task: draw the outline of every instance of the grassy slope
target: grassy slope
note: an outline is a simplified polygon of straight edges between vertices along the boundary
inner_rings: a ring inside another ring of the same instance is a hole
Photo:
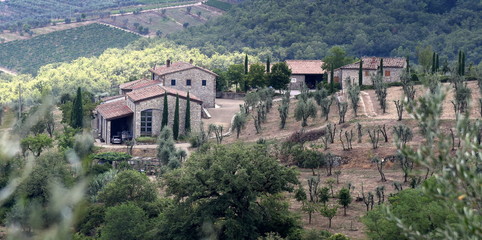
[[[120,48],[124,47],[131,42],[139,38],[137,35],[117,29],[99,24],[93,24],[77,28],[65,30],[43,35],[27,40],[19,40],[5,43],[0,45],[0,65],[22,73],[26,73],[35,74],[41,66],[51,63],[70,61],[80,57],[98,56],[108,48]]]

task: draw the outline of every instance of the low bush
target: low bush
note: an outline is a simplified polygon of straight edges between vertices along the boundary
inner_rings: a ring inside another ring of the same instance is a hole
[[[153,137],[140,137],[136,138],[136,140],[137,143],[151,144],[155,144],[157,142],[157,138]]]
[[[132,156],[128,154],[119,152],[107,152],[103,153],[96,154],[92,157],[95,159],[112,162],[113,161],[124,161],[128,160],[132,158]]]

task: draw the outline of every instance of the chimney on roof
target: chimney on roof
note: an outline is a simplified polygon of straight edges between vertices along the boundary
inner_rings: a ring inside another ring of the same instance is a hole
[[[170,59],[167,59],[166,62],[166,67],[170,67],[171,63]]]
[[[193,63],[193,59],[190,59],[189,62],[192,66]]]

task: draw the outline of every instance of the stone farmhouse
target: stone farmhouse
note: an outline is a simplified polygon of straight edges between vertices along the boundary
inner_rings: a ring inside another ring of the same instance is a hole
[[[320,60],[287,60],[285,61],[292,72],[291,81],[289,85],[290,89],[297,90],[301,89],[302,84],[305,83],[309,89],[315,89],[317,84],[323,81],[323,77],[325,72],[326,71],[321,68],[324,63]]]
[[[400,76],[403,71],[406,67],[406,62],[405,58],[383,58],[383,75],[384,81],[389,82],[395,82],[400,80]],[[346,78],[350,77],[352,84],[358,84],[359,69],[359,65],[360,61],[354,63],[346,65],[334,70],[334,82],[341,82],[343,87],[343,82]],[[371,77],[377,74],[379,68],[381,57],[362,57],[363,85],[371,85],[372,83]]]
[[[165,86],[186,92],[189,92],[203,100],[203,107],[208,108],[215,108],[216,86],[216,79],[217,75],[213,72],[203,68],[195,66],[192,63],[178,62],[171,64],[170,60],[166,60],[166,65],[160,66],[156,66],[149,71],[152,73],[152,80],[156,80],[161,82],[163,86]]]
[[[175,63],[171,65],[168,60],[166,66],[156,67],[150,70],[153,74],[152,79],[142,79],[122,84],[118,87],[120,95],[107,98],[104,98],[101,104],[97,106],[94,113],[96,117],[95,124],[99,138],[109,145],[114,137],[124,139],[132,137],[133,138],[144,136],[157,136],[161,129],[162,116],[164,109],[164,96],[167,95],[168,109],[168,126],[172,127],[174,122],[174,116],[176,96],[179,96],[179,134],[185,134],[184,126],[186,111],[187,95],[189,91],[190,107],[191,131],[200,131],[203,107],[214,107],[215,89],[215,78],[217,75],[203,68],[197,67],[187,63]],[[197,94],[202,94],[200,98]]]

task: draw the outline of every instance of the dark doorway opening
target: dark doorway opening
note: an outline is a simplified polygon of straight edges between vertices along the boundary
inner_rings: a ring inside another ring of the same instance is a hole
[[[310,89],[316,89],[317,84],[323,81],[323,75],[321,74],[309,74],[305,75],[305,82],[306,86]]]
[[[128,116],[112,120],[111,121],[111,138],[116,137],[120,138],[123,140],[121,141],[130,140],[132,137],[132,126],[133,116],[131,115],[129,116]]]

